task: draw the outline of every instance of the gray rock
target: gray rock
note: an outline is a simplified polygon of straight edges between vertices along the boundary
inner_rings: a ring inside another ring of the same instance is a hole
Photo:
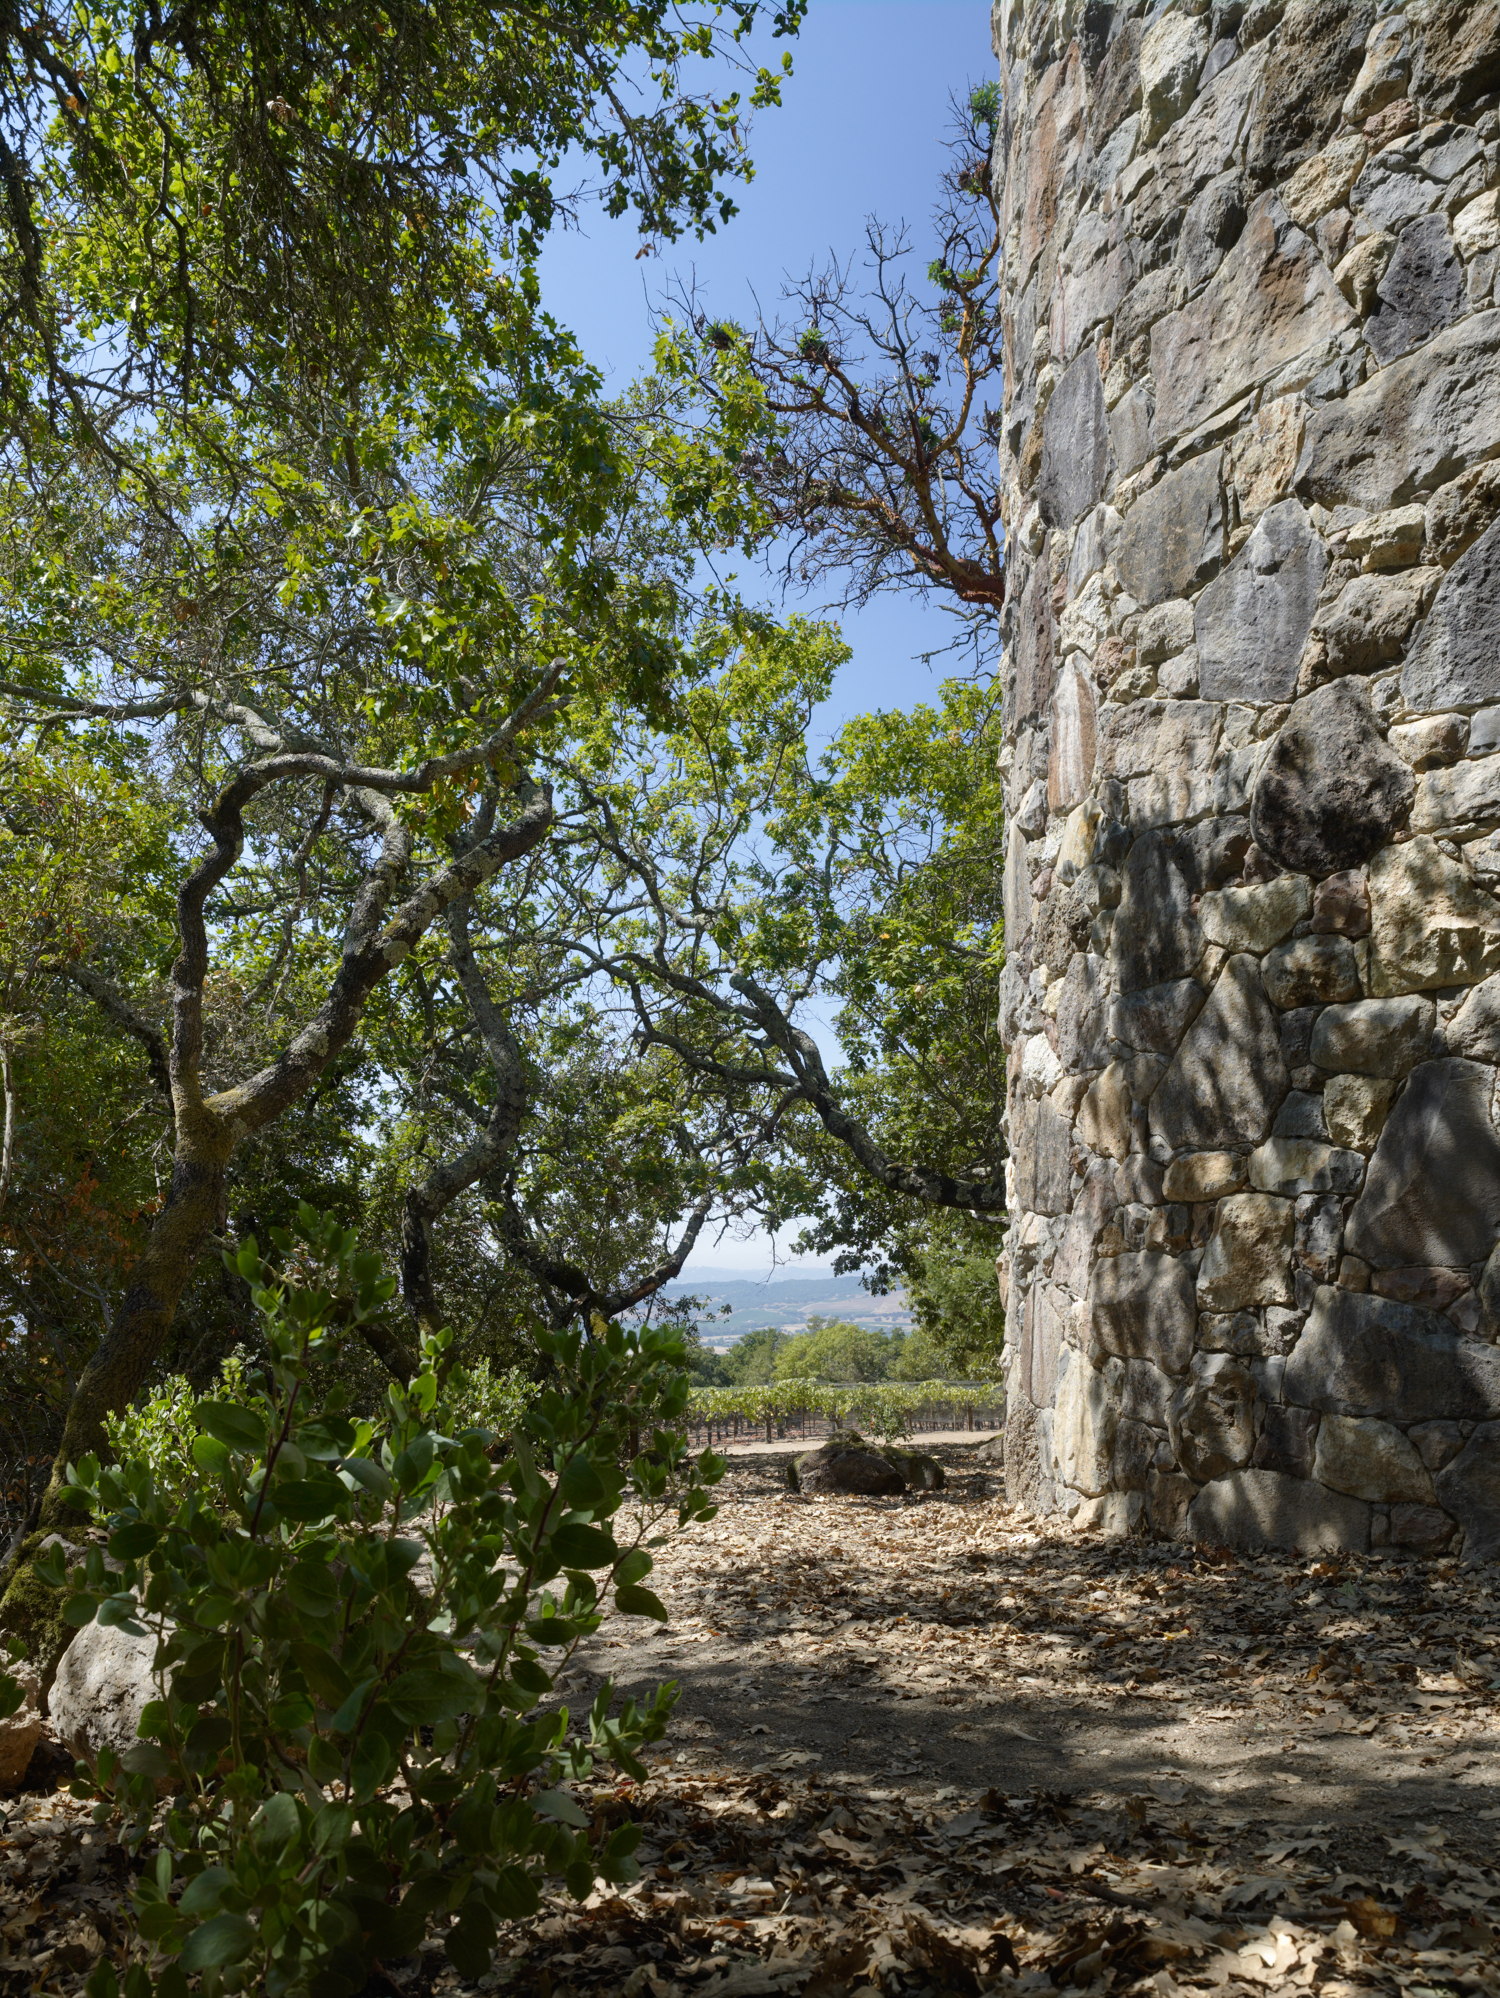
[[[1160,1205],[1164,1197],[1163,1167],[1143,1153],[1132,1155],[1116,1168],[1116,1191],[1119,1204]]]
[[[1356,937],[1368,934],[1370,911],[1367,879],[1361,871],[1353,870],[1333,875],[1320,882],[1315,890],[1312,929],[1315,934]]]
[[[1397,248],[1377,288],[1378,306],[1366,323],[1365,336],[1382,364],[1388,363],[1459,318],[1464,309],[1464,274],[1452,245],[1445,216],[1438,212],[1411,222],[1402,230]]]
[[[1005,1483],[1007,1502],[1013,1506],[1029,1506],[1043,1512],[1050,1510],[1053,1502],[1052,1410],[1040,1410],[1017,1394],[1008,1398],[1004,1442]]]
[[[1110,937],[1117,988],[1122,995],[1169,985],[1182,987],[1196,968],[1204,948],[1203,932],[1192,910],[1192,892],[1175,845],[1166,834],[1152,832],[1134,841],[1121,871],[1122,891]],[[1143,1008],[1143,1017],[1150,1017],[1150,1006]]]
[[[1450,851],[1431,837],[1418,836],[1379,852],[1370,863],[1371,927],[1368,988],[1373,995],[1385,996],[1478,982],[1500,967],[1500,901],[1485,891]]]
[[[1456,1523],[1448,1514],[1433,1506],[1400,1503],[1390,1509],[1390,1545],[1433,1556],[1441,1554],[1450,1543],[1456,1530]]]
[[[1500,1423],[1484,1422],[1476,1427],[1464,1449],[1435,1477],[1434,1484],[1440,1505],[1464,1527],[1464,1563],[1470,1565],[1500,1558]]]
[[[1310,1272],[1321,1281],[1333,1282],[1339,1266],[1343,1232],[1343,1202],[1340,1197],[1307,1195],[1296,1199],[1297,1218],[1295,1259],[1299,1269]]]
[[[1006,858],[1002,880],[1003,905],[1007,946],[1012,956],[1023,949],[1033,925],[1033,902],[1027,842],[1013,816],[1008,835]]]
[[[1281,1054],[1279,1029],[1253,957],[1231,957],[1153,1096],[1149,1111],[1152,1136],[1169,1150],[1204,1149],[1235,1143],[1258,1144],[1265,1138],[1290,1082]]]
[[[1161,1541],[1182,1542],[1189,1538],[1189,1508],[1196,1490],[1191,1480],[1179,1473],[1156,1470],[1151,1473],[1148,1496],[1148,1515],[1153,1534]]]
[[[1331,1074],[1344,1071],[1399,1080],[1430,1052],[1436,1017],[1435,1002],[1419,993],[1400,997],[1364,1001],[1326,1007],[1314,1023],[1308,1053],[1313,1064]]]
[[[1340,1149],[1312,1139],[1271,1137],[1251,1154],[1249,1162],[1250,1185],[1262,1191],[1287,1196],[1333,1192],[1346,1195],[1357,1191],[1364,1176],[1366,1161],[1360,1152]]]
[[[1282,1009],[1299,1008],[1317,1002],[1350,1002],[1360,994],[1358,964],[1352,944],[1344,937],[1336,935],[1311,935],[1294,939],[1268,952],[1262,963],[1262,978],[1272,1003]]]
[[[1422,30],[1413,67],[1413,92],[1431,118],[1449,114],[1471,99],[1500,88],[1500,26],[1493,0],[1439,0],[1422,14]]]
[[[1336,680],[1296,702],[1267,754],[1255,787],[1251,818],[1257,843],[1283,865],[1320,876],[1357,865],[1388,839],[1409,813],[1415,790],[1414,774],[1377,733],[1369,708],[1349,681]]]
[[[1122,1416],[1143,1425],[1150,1424],[1158,1431],[1165,1430],[1174,1387],[1174,1378],[1149,1359],[1127,1359],[1125,1363],[1120,1405]]]
[[[1199,1544],[1224,1545],[1251,1550],[1268,1546],[1294,1549],[1305,1554],[1368,1550],[1370,1531],[1370,1505],[1330,1491],[1315,1482],[1295,1478],[1270,1469],[1238,1470],[1204,1487],[1188,1509],[1189,1536]]]
[[[1051,1406],[1055,1399],[1058,1374],[1058,1359],[1062,1348],[1069,1302],[1067,1294],[1054,1285],[1038,1284],[1026,1297],[1023,1305],[1020,1350],[1020,1388],[1025,1397],[1039,1407]]]
[[[1125,588],[1143,606],[1182,596],[1217,572],[1225,554],[1226,518],[1221,483],[1221,452],[1211,451],[1194,458],[1166,476],[1137,499],[1125,515],[1114,564]]]
[[[1495,1064],[1500,1061],[1500,977],[1492,977],[1479,984],[1469,993],[1453,1019],[1443,1031],[1444,1047],[1449,1054],[1480,1062]]]
[[[1288,1096],[1277,1115],[1272,1130],[1272,1138],[1327,1140],[1329,1136],[1322,1095],[1294,1089]]]
[[[1432,768],[1420,775],[1411,822],[1415,832],[1438,832],[1467,827],[1489,827],[1500,824],[1500,754],[1469,759],[1454,768]]]
[[[1122,1416],[1117,1424],[1113,1460],[1113,1483],[1116,1489],[1123,1491],[1144,1491],[1148,1488],[1158,1443],[1157,1432],[1141,1423]]]
[[[1043,520],[1051,527],[1070,528],[1102,498],[1113,469],[1109,424],[1095,349],[1089,345],[1065,371],[1048,402],[1043,422],[1041,466],[1035,491]]]
[[[1137,1251],[1101,1259],[1096,1266],[1088,1297],[1090,1331],[1095,1350],[1104,1355],[1150,1360],[1169,1373],[1179,1374],[1187,1368],[1192,1352],[1196,1312],[1193,1272],[1183,1261],[1158,1251]]]
[[[1239,1359],[1227,1353],[1198,1353],[1193,1356],[1189,1374],[1174,1393],[1169,1413],[1169,1438],[1180,1467],[1201,1484],[1248,1464],[1254,1441],[1254,1411],[1257,1395],[1255,1379]]]
[[[1296,687],[1298,668],[1327,568],[1327,551],[1298,501],[1290,499],[1268,508],[1233,561],[1203,590],[1196,603],[1195,626],[1200,690],[1205,699],[1268,702],[1288,699]]]
[[[1394,1424],[1374,1418],[1324,1414],[1319,1427],[1313,1474],[1319,1481],[1350,1496],[1380,1503],[1407,1502],[1428,1505],[1434,1503],[1433,1481],[1414,1446]]]
[[[1283,1389],[1286,1402],[1328,1413],[1350,1416],[1375,1416],[1407,1424],[1444,1418],[1486,1420],[1500,1414],[1500,1350],[1456,1332],[1446,1318],[1417,1306],[1331,1286],[1319,1286],[1308,1322],[1286,1365]]]
[[[1500,697],[1500,523],[1498,519],[1472,544],[1447,573],[1403,666],[1401,685],[1406,704],[1421,711],[1494,701]],[[1490,392],[1500,400],[1499,369]],[[1500,320],[1500,313],[1485,316]]]
[[[1256,1310],[1242,1309],[1235,1312],[1200,1312],[1198,1339],[1200,1351],[1229,1353],[1247,1359],[1260,1357],[1263,1353],[1264,1337],[1260,1315]]]
[[[1077,1355],[1059,1387],[1054,1418],[1053,1441],[1058,1479],[1065,1485],[1092,1497],[1104,1492],[1110,1482],[1123,1365],[1118,1359],[1108,1359],[1100,1369]]]
[[[1229,887],[1202,896],[1198,917],[1207,940],[1231,952],[1248,951],[1260,955],[1282,940],[1311,909],[1311,883],[1300,874],[1284,874],[1269,882]]]
[[[1148,28],[1141,45],[1140,64],[1142,90],[1140,146],[1150,148],[1181,117],[1191,103],[1210,46],[1207,22],[1181,12],[1166,11]]]
[[[1316,152],[1337,120],[1344,98],[1363,65],[1366,40],[1376,12],[1371,0],[1291,0],[1282,14],[1276,45],[1267,64],[1263,86],[1256,99],[1246,144],[1248,169],[1261,184],[1288,177],[1292,169]]]
[[[1306,1066],[1310,1060],[1310,1042],[1319,1011],[1314,1005],[1290,1010],[1283,1015],[1280,1023],[1282,1056],[1289,1070]]]
[[[1236,164],[1248,107],[1260,83],[1266,53],[1258,48],[1226,68],[1200,91],[1191,116],[1181,119],[1156,146],[1154,154],[1155,174],[1138,187],[1132,201],[1132,227],[1138,239],[1145,243],[1170,219],[1176,217],[1207,182]]]
[[[1207,288],[1185,308],[1158,321],[1151,331],[1151,365],[1156,388],[1155,434],[1163,441],[1188,434],[1243,393],[1357,322],[1311,239],[1291,222],[1277,195],[1267,194],[1254,203],[1238,241]]]
[[[1367,1184],[1347,1224],[1347,1249],[1378,1268],[1418,1265],[1462,1266],[1486,1259],[1500,1234],[1500,1145],[1489,1114],[1495,1070],[1463,1059],[1449,1058],[1419,1064],[1388,1116],[1370,1164]]]
[[[795,1488],[808,1493],[837,1493],[873,1496],[894,1496],[906,1491],[907,1481],[900,1468],[876,1448],[867,1444],[856,1432],[831,1435],[822,1446],[795,1459]]]
[[[1014,1111],[1011,1145],[1016,1164],[1016,1194],[1022,1210],[1058,1215],[1067,1213],[1071,1198],[1071,1128],[1046,1098],[1035,1100],[1022,1098]]]
[[[1015,720],[1017,724],[1045,714],[1050,704],[1054,681],[1054,654],[1050,575],[1045,546],[1021,592],[1017,610],[1015,646]]]
[[[1252,1466],[1277,1472],[1293,1477],[1304,1478],[1311,1477],[1319,1418],[1313,1411],[1281,1405],[1271,1405],[1266,1408],[1262,1431],[1252,1454]]]
[[[1096,708],[1091,684],[1072,659],[1062,667],[1053,696],[1047,802],[1052,813],[1067,813],[1086,796],[1094,771],[1097,737]]]
[[[1188,977],[1163,984],[1119,994],[1109,1001],[1108,1032],[1114,1039],[1137,1051],[1170,1055],[1176,1048],[1189,1024],[1201,1009],[1206,995],[1201,985]]]
[[[1116,404],[1109,417],[1111,445],[1119,474],[1123,477],[1135,472],[1154,452],[1154,401],[1144,384],[1135,384]]]
[[[1296,1213],[1291,1201],[1253,1192],[1233,1195],[1218,1201],[1213,1228],[1198,1271],[1197,1298],[1202,1310],[1235,1313],[1253,1306],[1290,1303],[1294,1295],[1290,1264]]]
[[[50,1725],[61,1741],[78,1758],[95,1767],[100,1749],[107,1747],[120,1757],[141,1744],[137,1729],[146,1704],[163,1696],[151,1670],[156,1651],[155,1637],[136,1637],[121,1629],[92,1623],[81,1628],[64,1653],[48,1696]]]
[[[1122,120],[1139,110],[1141,99],[1140,48],[1144,25],[1137,19],[1125,23],[1108,45],[1093,84],[1091,126],[1095,147],[1099,148]]]
[[[1069,959],[1056,1012],[1058,1056],[1066,1072],[1074,1074],[1102,1067],[1110,1057],[1110,1037],[1113,1031],[1113,1003],[1108,996],[1106,967],[1100,957],[1079,951]]]
[[[1377,667],[1401,658],[1408,637],[1423,611],[1423,588],[1420,576],[1372,574],[1354,576],[1319,622],[1327,651],[1329,676],[1373,672]]]
[[[1190,205],[1184,215],[1177,253],[1189,286],[1194,291],[1214,275],[1244,230],[1248,209],[1243,181],[1237,173],[1230,173],[1213,180]]]
[[[1108,713],[1099,744],[1099,765],[1103,775],[1128,778],[1211,763],[1222,727],[1222,712],[1215,703],[1184,699],[1164,700],[1137,701]]]
[[[1432,209],[1441,197],[1439,189],[1419,169],[1416,162],[1408,158],[1400,148],[1392,146],[1377,154],[1358,176],[1350,193],[1350,205],[1374,231],[1401,232]]]
[[[1376,511],[1411,500],[1500,449],[1500,310],[1477,314],[1438,334],[1420,351],[1379,370],[1369,381],[1310,410],[1296,479],[1298,493],[1331,508],[1346,503]],[[1409,705],[1420,708],[1453,706],[1449,699],[1415,700],[1408,694]],[[1476,701],[1496,696],[1475,694]]]
[[[1331,1076],[1324,1093],[1325,1115],[1331,1140],[1340,1147],[1367,1152],[1373,1148],[1386,1119],[1394,1086],[1392,1079],[1350,1074]]]

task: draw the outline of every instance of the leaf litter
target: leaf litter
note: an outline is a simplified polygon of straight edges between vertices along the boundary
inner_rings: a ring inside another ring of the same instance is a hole
[[[380,1991],[460,1998],[471,1991],[654,1998],[963,1998],[982,1992],[1408,1994],[1413,1998],[1500,1992],[1500,1877],[1492,1860],[1500,1807],[1500,1615],[1494,1571],[1343,1556],[1314,1560],[1092,1540],[1009,1507],[963,1446],[945,1447],[949,1489],[900,1500],[788,1498],[768,1456],[733,1459],[718,1519],[661,1549],[654,1581],[670,1615],[664,1633],[607,1625],[562,1693],[572,1701],[609,1672],[624,1686],[677,1676],[685,1698],[644,1782],[602,1782],[579,1791],[600,1830],[628,1817],[641,1827],[641,1880],[576,1903],[561,1894],[502,1935],[491,1972],[472,1985],[456,1975],[434,1938],[417,1957],[385,1966]],[[65,1794],[12,1798],[0,1836],[0,1997],[77,1993],[102,1948],[123,1938],[130,1860]]]

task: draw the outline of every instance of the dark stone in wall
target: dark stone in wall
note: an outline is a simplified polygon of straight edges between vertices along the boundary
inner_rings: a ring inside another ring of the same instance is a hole
[[[1460,1266],[1486,1260],[1500,1235],[1500,1145],[1489,1114],[1495,1071],[1476,1062],[1452,1058],[1418,1064],[1390,1113],[1371,1161],[1365,1188],[1348,1221],[1347,1247],[1367,1262],[1389,1268],[1416,1265]]]
[[[1190,1364],[1196,1320],[1196,1297],[1193,1273],[1185,1263],[1165,1253],[1141,1250],[1099,1260],[1089,1292],[1090,1326],[1104,1353],[1127,1359],[1149,1360],[1169,1373],[1182,1374]]]
[[[1110,1059],[1109,1005],[1103,961],[1095,955],[1079,952],[1069,962],[1056,1015],[1059,1058],[1067,1072],[1074,1074],[1104,1067]]]
[[[1174,854],[1191,894],[1196,896],[1220,887],[1240,873],[1252,842],[1249,820],[1239,815],[1216,816],[1186,830],[1176,840]]]
[[[1255,959],[1241,954],[1230,959],[1152,1097],[1149,1112],[1152,1137],[1171,1149],[1262,1143],[1289,1085],[1289,1077],[1281,1055],[1279,1021],[1265,994]]]
[[[1091,129],[1097,149],[1121,121],[1139,108],[1141,100],[1139,53],[1145,25],[1138,19],[1127,23],[1107,49],[1094,81]]]
[[[1284,866],[1319,877],[1357,865],[1387,840],[1408,815],[1416,787],[1412,772],[1379,736],[1369,710],[1352,684],[1339,679],[1296,702],[1265,760],[1253,797],[1252,822],[1257,843]]]
[[[1500,0],[1439,0],[1429,13],[1418,46],[1413,74],[1413,91],[1428,118],[1448,114],[1473,98],[1500,88]]]
[[[1243,180],[1233,171],[1211,182],[1196,198],[1185,213],[1177,253],[1190,290],[1195,290],[1215,274],[1226,254],[1238,240],[1246,221],[1248,206]]]
[[[1016,1193],[1021,1209],[1048,1214],[1066,1214],[1070,1204],[1070,1178],[1071,1128],[1046,1099],[1020,1099],[1013,1116],[1012,1149],[1016,1162]]]
[[[1205,700],[1285,701],[1295,690],[1299,665],[1328,565],[1327,551],[1298,501],[1286,500],[1266,510],[1236,558],[1200,593],[1195,610],[1195,633],[1199,662],[1199,688]]]
[[[1098,502],[1108,483],[1113,464],[1109,424],[1095,349],[1089,345],[1066,370],[1049,400],[1043,421],[1041,466],[1036,487],[1042,518],[1050,528],[1069,528]]]
[[[1403,230],[1390,263],[1376,290],[1379,304],[1366,322],[1365,335],[1382,365],[1398,357],[1459,318],[1464,306],[1464,272],[1452,246],[1445,217],[1437,213],[1419,217]]]
[[[1446,1318],[1417,1306],[1403,1304],[1374,1295],[1324,1285],[1317,1290],[1311,1317],[1286,1365],[1282,1393],[1287,1403],[1339,1415],[1381,1417],[1407,1423],[1441,1419],[1489,1419],[1500,1413],[1500,1350],[1456,1332]]]
[[[1263,1430],[1254,1448],[1252,1462],[1255,1467],[1277,1471],[1290,1476],[1307,1479],[1312,1475],[1316,1438],[1317,1416],[1311,1411],[1300,1408],[1272,1405],[1266,1408]]]
[[[1121,871],[1123,887],[1111,934],[1118,990],[1127,993],[1185,979],[1195,970],[1204,950],[1204,937],[1192,907],[1192,891],[1170,837],[1156,832],[1145,834],[1133,844]]]
[[[1138,1052],[1171,1055],[1176,1049],[1184,1032],[1204,1004],[1205,991],[1194,979],[1186,978],[1116,996],[1109,1004],[1109,1032],[1113,1038]]]
[[[1137,499],[1126,516],[1115,557],[1116,568],[1127,590],[1144,606],[1179,596],[1215,573],[1223,557],[1225,541],[1225,511],[1220,484],[1221,452],[1211,451],[1190,460]]]
[[[1464,1565],[1492,1560],[1500,1555],[1500,1422],[1478,1424],[1463,1450],[1434,1479],[1436,1494],[1443,1508],[1465,1528]]]
[[[1410,650],[1402,672],[1401,691],[1407,703],[1419,709],[1439,709],[1500,699],[1500,523],[1497,519],[1449,570]]]
[[[1362,64],[1367,36],[1376,14],[1372,0],[1292,0],[1284,14],[1253,112],[1247,143],[1247,168],[1258,185],[1286,179],[1295,167],[1318,150],[1338,118],[1342,102]]]
[[[1050,598],[1051,584],[1046,542],[1021,593],[1015,645],[1016,664],[1015,683],[1016,722],[1023,722],[1047,711],[1053,693],[1054,675],[1053,621]]]

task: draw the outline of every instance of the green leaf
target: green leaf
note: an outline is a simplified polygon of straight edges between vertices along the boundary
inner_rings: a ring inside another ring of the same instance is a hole
[[[195,1405],[194,1416],[203,1431],[237,1453],[259,1456],[265,1453],[268,1441],[266,1425],[258,1414],[238,1404],[214,1401],[201,1401]]]
[[[191,1453],[194,1461],[200,1468],[217,1475],[225,1471],[232,1461],[230,1450],[214,1436],[200,1434],[192,1440]]]
[[[271,1497],[278,1512],[288,1519],[305,1523],[320,1521],[332,1515],[346,1499],[347,1489],[335,1477],[313,1479],[277,1479],[271,1487]]]
[[[154,1549],[160,1537],[158,1529],[147,1520],[136,1520],[120,1525],[110,1534],[108,1544],[111,1555],[121,1561],[140,1559]]]
[[[198,1971],[240,1964],[248,1956],[256,1941],[256,1928],[245,1915],[226,1913],[211,1918],[192,1933],[178,1960],[183,1971]]]
[[[284,1853],[300,1836],[301,1822],[296,1799],[289,1792],[281,1791],[270,1796],[252,1821],[252,1832],[256,1846],[263,1852]]]
[[[333,1708],[341,1706],[351,1693],[351,1682],[348,1674],[336,1658],[321,1646],[298,1641],[291,1645],[292,1656],[318,1700],[326,1707]]]
[[[337,1608],[339,1600],[338,1583],[328,1563],[309,1560],[297,1562],[288,1573],[286,1581],[287,1590],[295,1607],[306,1615],[316,1617],[330,1616]]]
[[[431,1725],[445,1719],[454,1719],[474,1709],[482,1694],[465,1680],[440,1671],[413,1669],[400,1674],[389,1689],[388,1698],[393,1708],[411,1723]]]
[[[179,1912],[190,1915],[208,1915],[218,1907],[225,1890],[233,1884],[234,1876],[224,1866],[212,1865],[189,1882],[178,1903]]]
[[[610,1533],[595,1527],[566,1522],[551,1536],[550,1549],[564,1566],[587,1570],[611,1567],[619,1551]]]
[[[61,1613],[64,1621],[76,1627],[83,1627],[94,1621],[99,1599],[91,1595],[75,1594],[64,1603]]]
[[[639,1586],[631,1585],[616,1589],[615,1604],[623,1613],[644,1616],[663,1623],[668,1622],[668,1612],[655,1593]]]
[[[172,1764],[165,1752],[154,1742],[138,1741],[125,1751],[121,1758],[121,1765],[129,1774],[143,1774],[158,1779],[172,1774]]]
[[[554,1789],[537,1792],[532,1800],[537,1811],[545,1816],[578,1828],[586,1828],[590,1821],[589,1817],[572,1795],[563,1791]]]
[[[383,1467],[367,1457],[345,1457],[339,1467],[365,1490],[381,1498],[389,1497],[391,1490],[391,1480]]]

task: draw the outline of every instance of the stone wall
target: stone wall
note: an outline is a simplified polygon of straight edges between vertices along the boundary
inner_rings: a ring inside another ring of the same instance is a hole
[[[1000,0],[994,24],[1005,102],[995,158],[1006,232],[1003,305],[1009,360],[1000,472],[1008,497],[1006,963],[1000,1013],[1009,1053],[1008,1474],[1013,1498],[1124,1530],[1242,1544],[1500,1554],[1500,1161],[1495,1095],[1500,1040],[1500,0],[1198,0],[1198,4]]]

